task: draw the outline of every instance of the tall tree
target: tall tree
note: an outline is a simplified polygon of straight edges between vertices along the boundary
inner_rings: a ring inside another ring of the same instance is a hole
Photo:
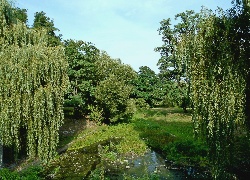
[[[134,96],[137,98],[143,98],[147,104],[148,103],[152,108],[154,106],[156,101],[157,101],[158,96],[154,93],[158,93],[157,88],[158,85],[159,87],[159,81],[158,77],[153,70],[146,66],[141,66],[137,74],[137,78],[134,79],[133,84],[135,88],[134,89]]]
[[[161,56],[158,62],[159,70],[160,70],[159,77],[162,81],[172,81],[167,84],[171,84],[170,89],[168,94],[169,98],[173,101],[176,106],[182,107],[185,112],[188,110],[186,110],[190,105],[190,95],[189,97],[190,89],[190,80],[187,74],[189,68],[185,62],[185,57],[179,57],[176,51],[177,45],[181,38],[185,34],[189,34],[195,31],[195,26],[200,16],[192,10],[189,10],[184,13],[180,13],[175,16],[175,19],[181,18],[181,23],[175,24],[173,29],[171,25],[170,19],[165,19],[160,22],[161,26],[158,30],[160,35],[162,35],[162,41],[165,43],[160,47],[155,48],[155,52],[156,51],[160,52]]]
[[[169,18],[165,19],[160,22],[161,26],[158,30],[159,34],[162,35],[162,41],[165,43],[160,47],[155,48],[155,51],[160,52],[161,56],[161,57],[158,62],[160,73],[161,79],[172,80],[178,82],[182,79],[188,81],[186,72],[188,71],[186,64],[178,60],[182,57],[177,57],[175,52],[176,50],[176,44],[180,39],[180,38],[183,34],[187,34],[191,33],[196,30],[195,29],[195,25],[199,19],[199,15],[192,10],[185,11],[187,12],[177,14],[174,19],[176,19],[180,18],[181,22],[176,25],[174,25],[174,28],[171,28],[171,22]]]
[[[64,42],[65,52],[69,65],[68,73],[70,82],[70,88],[65,101],[65,106],[73,106],[75,110],[74,111],[75,117],[79,117],[84,114],[88,114],[88,105],[94,101],[94,89],[96,85],[98,80],[96,76],[97,74],[97,69],[96,62],[99,57],[99,51],[93,44],[82,41],[68,40]]]
[[[220,179],[226,178],[226,167],[232,163],[232,150],[234,142],[235,133],[235,129],[246,122],[245,115],[249,118],[249,87],[249,29],[250,25],[249,10],[249,2],[245,0],[235,2],[235,6],[225,13],[221,8],[214,13],[210,10],[202,9],[199,14],[190,13],[190,11],[176,15],[181,18],[181,22],[172,29],[169,21],[161,28],[167,30],[167,34],[163,40],[171,45],[171,54],[166,55],[173,57],[181,73],[184,67],[184,71],[190,82],[191,97],[193,106],[193,117],[195,132],[206,138],[209,148],[210,159],[213,165],[212,170],[213,178]]]
[[[1,61],[0,68],[0,141],[6,146],[14,146],[17,151],[24,147],[26,148],[27,152],[30,157],[38,156],[45,161],[47,161],[54,156],[58,140],[59,140],[58,131],[63,119],[63,110],[62,110],[64,95],[68,85],[67,67],[67,63],[65,59],[64,50],[62,46],[52,47],[47,46],[49,38],[45,30],[36,31],[28,28],[24,24],[17,21],[16,22],[11,19],[13,12],[11,5],[5,0],[1,0],[0,7],[0,57]]]
[[[48,42],[50,46],[56,46],[60,44],[61,44],[61,35],[56,35],[56,31],[59,31],[59,29],[54,26],[54,21],[47,17],[45,12],[41,11],[42,12],[36,12],[34,17],[33,28],[37,29],[41,29],[42,28],[46,29],[47,33],[49,36],[50,37]]]

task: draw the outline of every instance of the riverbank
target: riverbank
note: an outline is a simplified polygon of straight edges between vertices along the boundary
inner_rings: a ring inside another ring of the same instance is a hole
[[[183,113],[181,109],[177,108],[169,108],[165,109],[150,109],[137,112],[129,123],[109,126],[105,125],[97,125],[90,121],[70,119],[65,119],[65,123],[60,130],[60,141],[58,149],[59,154],[47,167],[42,167],[43,171],[39,174],[41,178],[50,179],[82,179],[83,177],[89,179],[97,179],[100,177],[112,179],[122,178],[123,179],[136,179],[140,178],[147,179],[158,179],[175,176],[175,179],[181,179],[187,176],[194,176],[195,174],[193,170],[199,168],[205,168],[207,165],[206,155],[207,151],[206,146],[201,142],[194,139],[191,119],[191,115],[187,113]]]

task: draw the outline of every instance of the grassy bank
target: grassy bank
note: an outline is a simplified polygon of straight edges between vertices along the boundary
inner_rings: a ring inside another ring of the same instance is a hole
[[[148,148],[146,144],[140,137],[139,132],[135,130],[132,124],[120,124],[111,126],[103,125],[100,126],[93,124],[89,126],[82,131],[75,135],[74,139],[67,145],[68,148],[66,152],[56,158],[45,170],[45,174],[47,174],[47,179],[52,177],[58,179],[64,178],[69,179],[71,178],[80,179],[83,177],[91,179],[91,177],[104,176],[111,176],[121,174],[121,175],[128,165],[129,159],[142,155],[146,152]]]
[[[177,164],[184,166],[195,166],[204,167],[208,165],[207,154],[207,148],[204,142],[198,140],[194,138],[193,132],[193,128],[191,119],[191,115],[188,113],[183,113],[182,109],[176,108],[169,108],[165,109],[150,109],[142,112],[138,112],[134,117],[133,122],[135,129],[139,132],[141,138],[145,139],[147,145],[157,151],[161,152],[168,160],[173,161]]]

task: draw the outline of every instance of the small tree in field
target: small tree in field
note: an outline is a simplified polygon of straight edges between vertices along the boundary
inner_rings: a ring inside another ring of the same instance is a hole
[[[67,63],[65,59],[64,50],[61,46],[53,47],[48,47],[48,36],[46,30],[34,30],[28,29],[23,23],[18,20],[14,20],[12,9],[9,3],[5,0],[1,0],[0,7],[0,57],[1,61],[0,66],[0,142],[6,146],[14,146],[17,151],[22,148],[26,148],[28,154],[31,158],[37,155],[43,160],[47,161],[54,156],[57,144],[59,138],[58,131],[63,119],[63,112],[62,107],[64,99],[64,94],[68,86]]]
[[[94,92],[95,102],[90,105],[91,117],[99,116],[103,122],[108,123],[113,123],[117,122],[126,121],[131,117],[134,112],[134,105],[133,101],[130,97],[133,88],[130,82],[136,77],[136,73],[130,66],[122,64],[120,60],[115,60],[110,58],[106,53],[101,53],[100,57],[96,63],[97,71],[96,77],[98,80],[97,85]]]
[[[111,74],[109,78],[105,80],[100,82],[100,83],[96,88],[95,95],[98,106],[102,111],[104,120],[107,120],[104,122],[111,122],[126,121],[131,117],[134,112],[129,110],[129,109],[130,104],[129,97],[132,91],[132,86],[129,85],[124,83],[124,81],[118,81],[117,77]]]

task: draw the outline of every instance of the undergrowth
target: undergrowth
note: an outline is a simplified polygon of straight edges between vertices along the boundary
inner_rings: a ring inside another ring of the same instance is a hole
[[[41,179],[42,174],[42,170],[43,170],[41,166],[32,166],[20,172],[15,171],[11,171],[11,170],[6,168],[0,169],[0,180],[41,180],[42,178]]]

